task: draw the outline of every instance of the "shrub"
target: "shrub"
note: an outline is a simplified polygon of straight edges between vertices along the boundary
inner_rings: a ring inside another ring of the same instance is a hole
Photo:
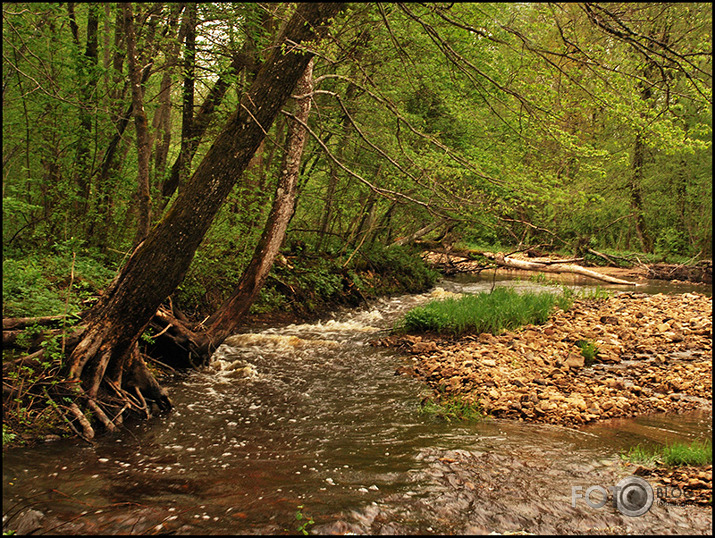
[[[427,266],[418,254],[410,248],[397,246],[388,248],[377,245],[362,254],[354,263],[353,270],[362,275],[368,272],[376,273],[377,278],[362,279],[366,287],[363,291],[370,294],[380,294],[401,292],[418,293],[427,290],[437,282],[440,274]]]

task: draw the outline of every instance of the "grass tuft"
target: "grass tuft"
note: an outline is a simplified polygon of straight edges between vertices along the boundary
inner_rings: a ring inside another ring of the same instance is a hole
[[[458,336],[468,333],[480,333],[485,332],[496,334],[528,324],[542,324],[547,321],[553,308],[557,304],[562,307],[567,305],[559,301],[559,296],[546,292],[520,294],[510,288],[498,287],[491,292],[433,301],[409,311],[395,327],[396,331],[415,332],[434,331],[438,333]]]
[[[482,420],[487,417],[479,405],[465,400],[457,396],[448,398],[444,398],[438,401],[428,399],[423,402],[422,408],[422,412],[442,419],[451,422],[454,420],[463,421],[461,420],[476,421]]]
[[[686,466],[690,465],[697,466],[707,465],[712,463],[712,443],[709,441],[705,442],[701,441],[695,441],[691,443],[682,443],[678,442],[658,448],[646,447],[639,444],[621,455],[622,459],[635,463],[645,464],[649,465],[657,462],[661,462],[667,466]]]

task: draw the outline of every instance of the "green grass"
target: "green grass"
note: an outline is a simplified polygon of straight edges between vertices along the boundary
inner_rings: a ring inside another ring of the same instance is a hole
[[[458,336],[468,333],[480,333],[484,332],[496,334],[528,324],[542,324],[547,321],[553,308],[557,305],[564,309],[570,307],[570,297],[546,292],[534,293],[535,292],[519,293],[510,288],[498,287],[490,293],[482,293],[455,298],[433,301],[409,311],[395,327],[395,331],[412,332],[434,331],[438,333]]]
[[[688,444],[677,442],[663,447],[653,448],[640,445],[633,447],[621,455],[622,459],[635,463],[650,464],[661,462],[667,466],[685,466],[689,465],[698,466],[707,465],[712,463],[712,442],[696,441]]]
[[[613,292],[604,288],[597,286],[593,288],[588,288],[580,289],[576,292],[576,296],[580,299],[589,300],[604,300],[609,298],[613,296]]]

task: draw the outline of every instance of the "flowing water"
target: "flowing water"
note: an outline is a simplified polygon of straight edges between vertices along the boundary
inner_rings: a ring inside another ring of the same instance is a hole
[[[572,489],[615,485],[624,474],[618,468],[618,452],[638,443],[711,438],[712,411],[622,419],[576,429],[503,420],[447,423],[420,412],[420,402],[427,394],[421,382],[394,372],[406,360],[386,349],[369,346],[407,309],[441,294],[437,289],[430,294],[382,299],[363,309],[340,312],[317,323],[282,327],[232,336],[217,351],[209,367],[167,383],[176,409],[168,415],[128,427],[120,436],[101,438],[93,445],[67,439],[35,448],[7,450],[3,459],[3,512],[6,526],[45,533],[295,534],[303,531],[344,534],[529,532],[533,533],[648,532],[708,533],[713,530],[710,509],[655,504],[643,517],[627,518],[610,505],[594,510],[581,499],[572,502]],[[445,290],[475,292],[491,288],[489,277],[446,280],[439,285]],[[498,280],[496,284],[533,289],[535,283]]]

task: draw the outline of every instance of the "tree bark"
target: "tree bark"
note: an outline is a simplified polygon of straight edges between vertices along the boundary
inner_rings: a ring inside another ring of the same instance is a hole
[[[286,231],[295,209],[295,199],[302,155],[306,137],[306,130],[299,122],[293,121],[289,126],[281,169],[281,173],[272,208],[265,226],[264,231],[250,262],[233,294],[206,322],[211,341],[211,348],[215,349],[237,327],[243,316],[255,301],[268,275],[285,237]],[[295,90],[296,97],[295,116],[306,124],[310,111],[313,87],[312,80],[313,63],[311,59],[297,84]]]
[[[120,274],[101,300],[86,317],[86,324],[68,360],[71,378],[79,379],[88,397],[97,398],[101,387],[138,387],[144,397],[165,408],[171,405],[165,392],[154,380],[137,351],[137,341],[162,302],[172,293],[183,278],[197,249],[216,214],[244,170],[311,59],[312,53],[299,49],[301,44],[319,38],[319,28],[342,9],[342,4],[332,3],[300,4],[279,37],[279,44],[271,52],[239,106],[165,216],[137,247]]]

